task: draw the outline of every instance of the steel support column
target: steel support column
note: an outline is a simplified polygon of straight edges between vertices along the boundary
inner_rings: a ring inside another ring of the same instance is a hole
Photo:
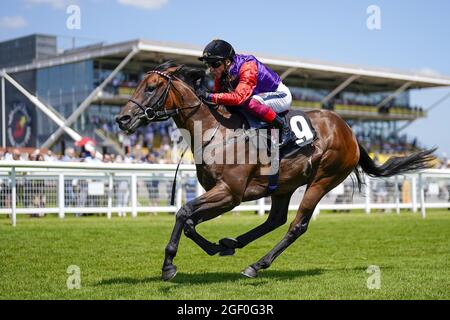
[[[378,109],[383,107],[406,90],[409,87],[414,83],[412,82],[406,82],[398,89],[390,95],[383,100],[376,106]]]
[[[326,103],[333,98],[343,90],[350,84],[355,80],[359,78],[361,76],[357,75],[352,75],[343,82],[331,92],[323,99],[321,100],[321,104],[322,104]]]
[[[36,97],[30,93],[22,86],[16,81],[6,73],[3,73],[3,77],[10,83],[37,107],[52,120],[61,127],[62,131],[67,133],[70,137],[76,141],[81,140],[82,136],[72,129],[64,125],[64,121],[61,115],[58,114],[49,108]]]
[[[283,72],[280,76],[281,79],[283,80],[293,72],[299,68],[288,68],[287,70]]]

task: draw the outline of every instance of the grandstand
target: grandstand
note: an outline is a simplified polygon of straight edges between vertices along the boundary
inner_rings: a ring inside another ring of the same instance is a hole
[[[125,148],[136,146],[147,153],[151,147],[169,139],[172,123],[155,124],[141,130],[131,137],[122,136],[114,122],[114,118],[130,96],[134,88],[145,72],[168,59],[191,66],[204,67],[196,58],[201,55],[202,48],[193,46],[142,40],[135,40],[107,45],[101,43],[62,51],[58,49],[58,38],[51,35],[33,35],[0,43],[0,68],[2,72],[2,92],[1,139],[3,148],[50,148],[59,154],[84,136],[95,140],[102,152],[125,154]],[[443,77],[381,69],[321,62],[289,57],[275,57],[264,54],[254,53],[258,58],[276,71],[290,88],[294,98],[293,107],[306,110],[323,108],[335,110],[352,126],[360,141],[373,152],[388,153],[398,153],[410,151],[420,146],[417,139],[400,134],[403,125],[428,115],[423,106],[411,105],[410,91],[437,87],[450,86],[450,77]]]

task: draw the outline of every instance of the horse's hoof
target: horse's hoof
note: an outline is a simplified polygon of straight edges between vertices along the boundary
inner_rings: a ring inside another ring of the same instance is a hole
[[[248,267],[240,273],[246,277],[251,278],[256,278],[257,276],[257,271],[251,266]]]
[[[221,244],[221,245],[231,249],[234,249],[238,247],[238,241],[236,239],[232,238],[224,238],[220,240],[219,239],[219,244]]]
[[[229,248],[227,249],[225,249],[219,252],[219,256],[230,256],[234,255],[235,251],[235,249]]]
[[[175,265],[173,265],[163,268],[162,273],[162,280],[167,281],[168,281],[174,278],[175,277],[177,273],[177,269]]]

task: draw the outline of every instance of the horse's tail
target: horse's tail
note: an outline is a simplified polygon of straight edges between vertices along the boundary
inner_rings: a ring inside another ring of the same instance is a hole
[[[371,159],[368,153],[360,143],[358,143],[360,154],[360,158],[358,164],[354,171],[356,176],[358,189],[361,191],[361,187],[363,183],[358,167],[359,167],[367,174],[372,177],[390,177],[397,174],[401,174],[433,167],[432,160],[436,159],[432,154],[438,149],[435,148],[414,153],[408,156],[400,157],[391,157],[383,164],[379,166]]]
[[[360,154],[359,165],[365,173],[373,177],[389,177],[397,174],[401,174],[405,173],[433,167],[432,161],[436,158],[432,155],[436,150],[437,148],[422,151],[414,153],[408,156],[400,157],[390,157],[385,163],[380,166],[377,166],[365,149],[360,143],[358,143]]]

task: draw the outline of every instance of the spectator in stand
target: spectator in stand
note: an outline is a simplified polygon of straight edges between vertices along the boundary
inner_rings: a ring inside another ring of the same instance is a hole
[[[11,160],[17,161],[22,160],[21,158],[21,154],[19,150],[20,149],[14,149],[12,153],[12,157]]]
[[[116,206],[120,208],[121,207],[125,207],[129,206],[130,189],[129,182],[127,179],[122,179],[118,181],[119,182],[115,185],[116,191],[114,194],[116,195]],[[123,163],[123,158],[121,155],[117,155],[115,159],[116,164],[117,163]],[[119,210],[118,212],[118,216],[121,217],[125,217],[126,215],[126,211],[124,210]]]
[[[131,147],[127,147],[126,149],[126,153],[124,158],[124,162],[127,163],[133,163],[135,159],[134,158],[131,152]]]
[[[26,185],[29,184],[26,182],[30,180],[25,180],[25,184],[23,179],[19,179],[21,180],[17,180],[16,184],[17,196],[17,201],[18,203],[22,202],[23,207],[28,207],[28,199],[25,194]],[[17,161],[24,160],[19,150],[20,149],[13,149],[10,160]]]
[[[96,150],[92,150],[89,154],[85,159],[85,162],[92,163],[100,163],[101,161],[101,160],[97,158],[97,154]]]
[[[103,162],[106,163],[112,163],[112,160],[111,155],[105,153],[103,156]]]
[[[144,181],[147,189],[148,194],[150,203],[150,206],[157,206],[158,204],[159,192],[159,180],[154,178],[152,178]],[[150,152],[145,157],[143,162],[151,164],[158,163],[154,152]]]
[[[114,162],[117,163],[123,163],[124,161],[123,156],[119,154],[119,155],[116,156]]]
[[[76,157],[75,150],[72,148],[68,148],[65,150],[65,154],[62,158],[61,161],[66,162],[78,162],[79,160],[80,159]]]
[[[54,153],[50,150],[48,150],[46,155],[44,155],[45,162],[46,161],[57,161],[57,158]]]
[[[168,136],[164,136],[162,140],[162,141],[161,145],[159,149],[161,157],[160,162],[161,163],[172,163],[172,156],[171,149]]]
[[[65,179],[64,183],[65,187],[65,207],[74,206],[76,202],[76,196],[74,188],[75,185],[76,187],[76,180]],[[64,156],[61,159],[62,162],[79,162],[79,158],[76,157],[75,150],[72,148],[66,148]]]
[[[46,192],[45,194],[46,186],[46,180],[42,179],[34,179],[30,180],[25,178],[25,189],[28,194],[25,195],[26,201],[28,205],[29,200],[26,198],[32,198],[31,201],[32,207],[37,208],[46,208]],[[29,155],[29,161],[45,161],[44,156],[39,149],[37,149]],[[42,217],[46,215],[43,213],[36,214],[31,214],[30,217]]]

